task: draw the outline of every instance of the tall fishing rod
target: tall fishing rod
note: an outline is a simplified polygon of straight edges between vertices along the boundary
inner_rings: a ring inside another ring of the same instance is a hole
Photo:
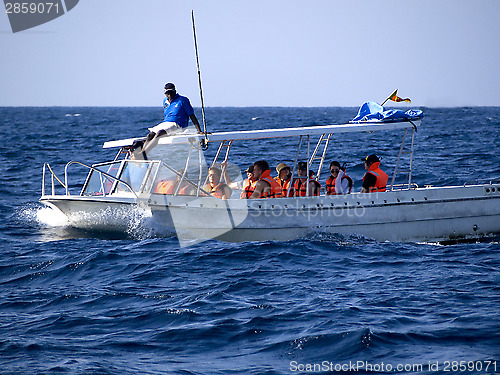
[[[202,114],[203,130],[205,139],[201,143],[202,149],[206,150],[208,147],[208,139],[206,127],[206,122],[204,104],[202,88],[201,75],[199,61],[196,32],[195,25],[194,10],[191,12],[192,18],[193,32],[195,51],[197,67],[198,79],[200,94]]]

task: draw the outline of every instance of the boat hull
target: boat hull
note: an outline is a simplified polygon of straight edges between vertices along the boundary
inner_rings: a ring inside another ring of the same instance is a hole
[[[163,233],[175,232],[180,241],[199,241],[214,239],[231,242],[278,240],[291,240],[317,232],[364,236],[380,241],[414,242],[421,241],[444,241],[486,237],[500,234],[500,183],[460,187],[428,188],[366,194],[359,193],[342,196],[328,196],[255,200],[222,200],[211,197],[176,196],[152,194],[145,198],[61,196],[46,196],[41,198],[41,202],[64,213],[72,226],[85,229],[115,231],[128,231],[145,217],[151,218],[151,223]]]
[[[458,240],[496,235],[500,234],[500,185],[479,185],[463,187],[430,188],[367,194],[352,194],[344,196],[328,196],[263,200],[244,200],[230,201],[193,199],[189,201],[181,197],[169,197],[167,203],[157,204],[152,197],[151,211],[154,219],[173,226],[179,237],[186,239],[216,239],[231,242],[273,240],[290,240],[316,232],[362,235],[380,241],[400,241],[405,242]]]

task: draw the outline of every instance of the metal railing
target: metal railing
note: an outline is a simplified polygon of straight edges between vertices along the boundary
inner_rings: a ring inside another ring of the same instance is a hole
[[[64,187],[66,196],[70,195],[68,183],[68,169],[70,165],[76,164],[80,165],[89,169],[105,176],[106,177],[123,184],[137,197],[137,195],[131,186],[126,182],[118,178],[100,170],[96,168],[77,161],[71,161],[66,164],[64,172],[64,184],[53,171],[49,163],[44,163],[43,167],[42,180],[42,196],[45,196],[45,189],[46,181],[45,183],[46,173],[46,168],[50,171],[51,175],[51,189],[52,195],[55,195],[55,179]],[[106,195],[104,190],[102,194]]]
[[[52,190],[51,188],[52,195],[55,195],[55,181],[53,180],[57,180],[66,190],[68,186],[64,184],[57,176],[53,171],[49,163],[44,163],[42,173],[42,196],[45,196],[45,188],[46,182],[45,184],[46,173],[46,169],[50,170],[51,176],[51,184]]]
[[[419,186],[415,183],[410,183],[410,186],[406,181],[405,183],[397,184],[392,184],[391,187],[386,191],[395,191],[410,190],[414,190],[419,188]]]

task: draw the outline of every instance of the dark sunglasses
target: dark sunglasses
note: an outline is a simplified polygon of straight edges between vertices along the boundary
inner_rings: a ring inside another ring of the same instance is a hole
[[[331,169],[330,172],[333,173],[339,173],[340,170],[338,169]]]

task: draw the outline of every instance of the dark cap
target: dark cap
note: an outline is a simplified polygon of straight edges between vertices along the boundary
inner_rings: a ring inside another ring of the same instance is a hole
[[[361,159],[363,161],[367,163],[371,163],[380,162],[379,158],[374,154],[370,154],[372,155],[367,155],[365,158]]]
[[[251,165],[245,170],[245,172],[252,173],[253,173],[254,169],[254,167],[255,166]]]
[[[299,162],[297,165],[297,169],[300,170],[307,170],[307,163],[305,162]]]
[[[167,91],[175,91],[175,85],[172,83],[168,83],[166,84],[165,85],[164,90]]]

